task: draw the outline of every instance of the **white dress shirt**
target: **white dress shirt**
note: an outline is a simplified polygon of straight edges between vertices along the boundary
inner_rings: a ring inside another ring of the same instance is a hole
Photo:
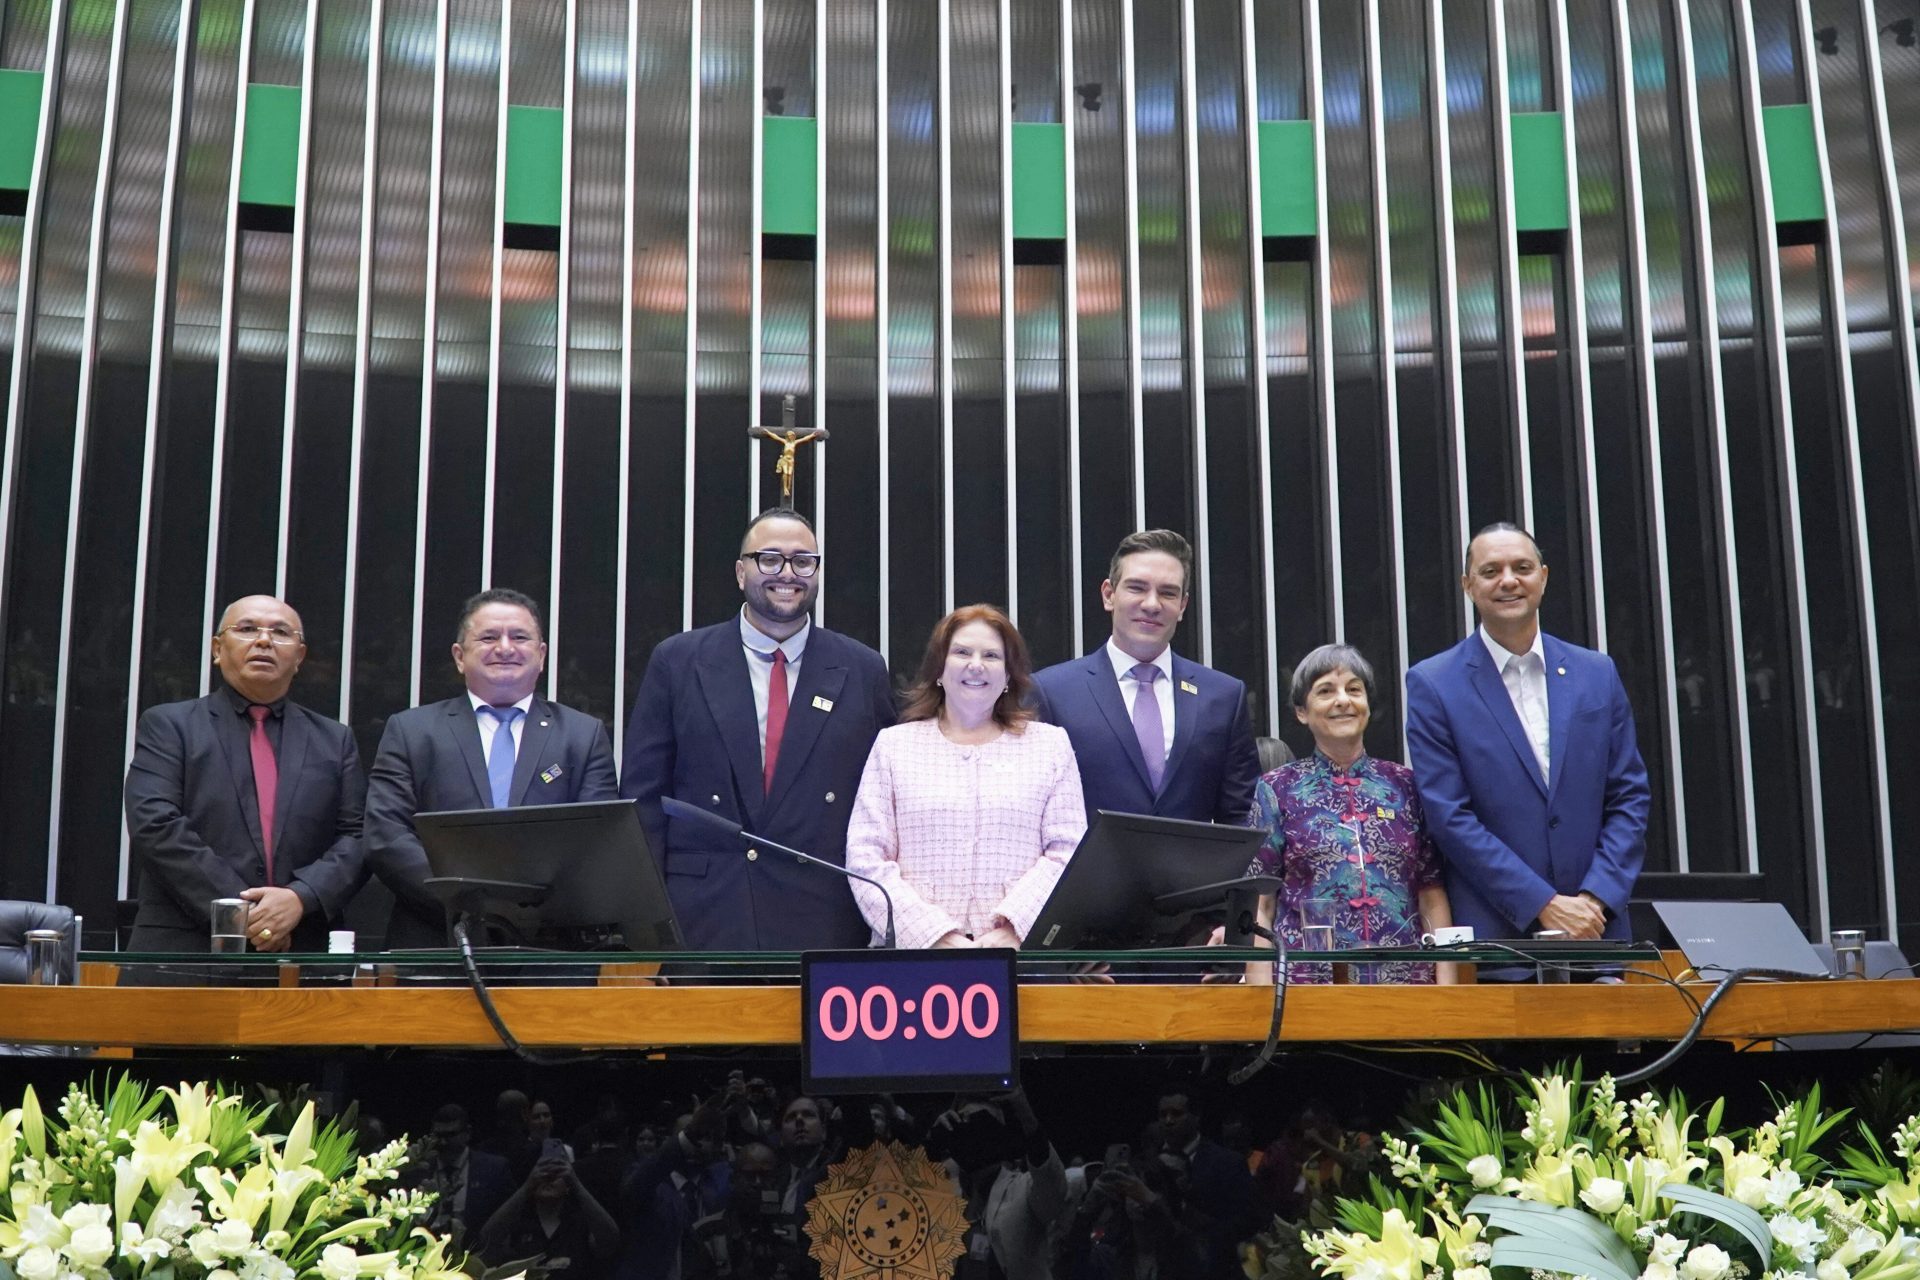
[[[490,761],[493,742],[499,727],[499,720],[494,716],[481,710],[490,705],[483,699],[469,691],[481,739],[483,758]],[[524,739],[524,728],[533,698],[531,693],[512,705],[520,710],[523,714],[513,719],[511,730],[517,760],[520,746]]]
[[[763,760],[765,756],[767,717],[773,656],[776,650],[785,651],[787,667],[787,696],[790,707],[798,679],[798,671],[811,630],[811,618],[805,621],[801,629],[783,641],[776,641],[757,629],[747,618],[743,607],[740,617],[740,629],[756,706],[758,734]]]
[[[1153,691],[1160,705],[1165,756],[1170,756],[1175,734],[1175,706],[1171,650],[1168,646],[1149,664],[1159,668],[1160,676],[1153,684]],[[1105,647],[1105,651],[1114,668],[1123,701],[1130,718],[1141,683],[1130,673],[1139,661],[1119,648],[1110,638]]]
[[[1482,628],[1479,633],[1493,660],[1532,748],[1543,781],[1550,781],[1550,727],[1548,705],[1548,687],[1541,633],[1537,628],[1530,649],[1521,653],[1513,653],[1491,637]]]

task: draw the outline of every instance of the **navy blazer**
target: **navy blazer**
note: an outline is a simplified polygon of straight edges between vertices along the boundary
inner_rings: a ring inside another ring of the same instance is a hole
[[[124,791],[125,814],[133,858],[140,871],[137,912],[129,945],[131,951],[201,952],[209,950],[210,901],[268,884],[248,740],[249,730],[230,691],[222,687],[201,698],[155,706],[140,716]],[[366,877],[361,821],[366,785],[353,736],[345,726],[287,700],[280,725],[275,821],[275,883],[295,890],[306,909],[292,942],[295,951],[325,951],[329,921],[338,917]]]
[[[757,712],[737,618],[668,638],[655,647],[637,696],[626,735],[621,793],[635,799],[689,948],[700,950],[791,950],[862,947],[871,936],[843,876],[766,852],[749,862],[743,849],[679,822],[667,822],[659,802],[666,795],[713,810],[761,836],[842,865],[851,808],[873,740],[897,715],[884,660],[864,644],[814,625],[797,673],[771,794],[765,794]]]
[[[1037,672],[1034,704],[1041,719],[1067,730],[1077,759],[1089,821],[1099,809],[1244,826],[1250,813],[1259,770],[1246,687],[1240,680],[1173,654],[1174,740],[1157,794],[1151,787],[1135,731],[1104,644],[1090,654]]]
[[[370,868],[395,894],[385,942],[388,948],[446,946],[447,930],[444,907],[424,886],[429,864],[412,822],[416,813],[491,808],[492,791],[471,696],[464,692],[453,698],[404,711],[388,720],[373,764],[367,795],[367,845]],[[599,719],[535,695],[523,724],[509,796],[512,807],[617,799],[614,763],[608,734]]]
[[[1608,908],[1607,938],[1629,938],[1627,899],[1642,866],[1651,795],[1626,694],[1611,658],[1542,634],[1548,693],[1550,782],[1544,782],[1530,744],[1493,657],[1476,631],[1451,649],[1415,665],[1406,678],[1408,751],[1431,835],[1442,856],[1454,923],[1473,927],[1479,938],[1525,937],[1552,896],[1590,892]]]

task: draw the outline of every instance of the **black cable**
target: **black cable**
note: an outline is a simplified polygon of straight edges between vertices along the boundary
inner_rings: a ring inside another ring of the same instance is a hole
[[[1242,1085],[1269,1065],[1276,1053],[1280,1039],[1287,985],[1287,965],[1284,948],[1280,948],[1276,938],[1276,958],[1273,963],[1274,973],[1274,997],[1269,1029],[1265,1042],[1252,1060],[1228,1075],[1229,1085]]]
[[[477,963],[467,931],[465,917],[457,917],[452,929],[470,985],[485,1015],[503,1044],[522,1060],[534,1065],[566,1065],[597,1060],[604,1055],[594,1053],[551,1054],[529,1049],[522,1044],[508,1027],[499,1013]]]
[[[1786,979],[1804,979],[1808,975],[1761,968],[1738,968],[1728,972],[1702,1004],[1698,1014],[1682,1038],[1656,1061],[1634,1072],[1614,1077],[1615,1086],[1635,1084],[1659,1074],[1691,1048],[1703,1032],[1707,1019],[1715,1005],[1741,981],[1755,977],[1765,980]]]

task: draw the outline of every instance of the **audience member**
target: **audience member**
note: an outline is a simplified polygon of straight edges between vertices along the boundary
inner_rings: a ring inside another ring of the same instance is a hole
[[[927,1140],[931,1155],[949,1160],[958,1170],[969,1225],[968,1250],[956,1275],[1046,1280],[1052,1275],[1050,1242],[1053,1229],[1067,1208],[1065,1168],[1022,1089],[1000,1095],[961,1101],[931,1124]]]
[[[410,1149],[404,1182],[438,1195],[426,1226],[452,1235],[456,1250],[476,1248],[479,1232],[515,1189],[506,1160],[472,1147],[469,1113],[458,1103],[448,1103],[435,1112],[430,1132]]]
[[[541,1155],[524,1182],[487,1220],[482,1231],[479,1251],[490,1264],[498,1266],[538,1259],[542,1268],[564,1271],[569,1280],[597,1280],[611,1273],[610,1264],[618,1250],[620,1231],[616,1222],[578,1178],[564,1144],[552,1138],[545,1139]]]

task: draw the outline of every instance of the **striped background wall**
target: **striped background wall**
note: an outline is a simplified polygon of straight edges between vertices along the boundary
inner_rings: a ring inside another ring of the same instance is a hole
[[[1496,517],[1530,522],[1553,563],[1549,627],[1612,652],[1626,677],[1657,791],[1652,866],[1760,870],[1807,924],[1893,935],[1916,918],[1920,808],[1920,408],[1909,217],[1920,217],[1920,50],[1917,0],[762,0],[6,0],[0,7],[0,630],[0,896],[60,898],[104,922],[127,877],[118,788],[138,710],[202,690],[215,610],[243,591],[279,591],[303,610],[312,651],[297,694],[353,722],[369,752],[388,713],[454,687],[447,651],[457,601],[486,582],[519,586],[549,602],[552,693],[617,724],[658,639],[727,614],[737,528],[776,494],[772,451],[747,439],[790,392],[832,441],[804,455],[799,505],[821,522],[829,561],[821,617],[911,666],[933,619],[955,602],[1004,601],[1045,662],[1072,655],[1105,634],[1096,589],[1113,542],[1143,524],[1188,530],[1202,559],[1182,648],[1251,682],[1260,721],[1305,744],[1280,703],[1295,659],[1340,636],[1392,672],[1453,642],[1469,622],[1456,580],[1465,531]],[[1399,755],[1402,699],[1395,680],[1380,692],[1371,745]],[[1032,232],[1029,201],[1064,198],[1064,226]]]

